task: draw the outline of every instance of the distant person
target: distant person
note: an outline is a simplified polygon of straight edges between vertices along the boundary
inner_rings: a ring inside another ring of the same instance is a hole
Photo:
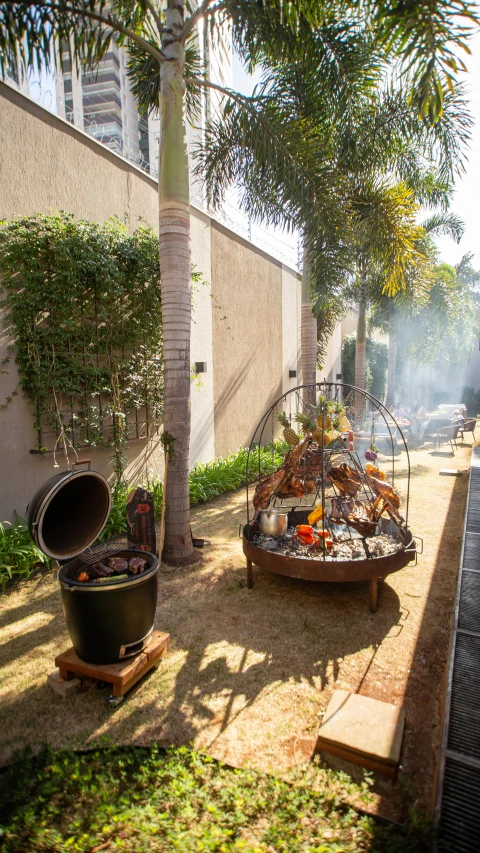
[[[399,418],[408,419],[408,415],[405,409],[400,402],[398,402],[395,407],[393,413],[395,418]]]
[[[422,444],[425,432],[429,422],[429,418],[426,415],[425,407],[421,406],[413,410],[415,416],[410,429],[410,433],[416,441],[418,446]],[[414,405],[419,402],[415,401]]]
[[[459,424],[460,428],[464,426],[465,422],[464,414],[459,409],[455,409],[452,413],[450,417],[450,421],[455,425]]]

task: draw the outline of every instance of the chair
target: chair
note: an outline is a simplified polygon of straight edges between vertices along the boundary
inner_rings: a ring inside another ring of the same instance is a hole
[[[452,453],[455,454],[454,447],[457,448],[456,438],[457,438],[460,428],[461,427],[457,424],[450,426],[445,426],[438,429],[436,433],[430,436],[434,441],[434,452],[437,448],[437,442],[438,444],[438,450],[442,442],[450,441]]]
[[[471,432],[475,441],[475,431],[477,420],[478,419],[474,418],[465,420],[463,426],[460,426],[459,430],[459,434],[460,434],[463,442],[465,432]]]

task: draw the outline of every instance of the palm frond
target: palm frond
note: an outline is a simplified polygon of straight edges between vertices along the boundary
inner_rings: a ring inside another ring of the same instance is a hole
[[[459,50],[469,54],[468,40],[479,24],[477,3],[460,0],[416,0],[415,4],[394,2],[394,0],[356,0],[355,6],[368,10],[372,23],[385,49],[401,58],[402,72],[410,77],[412,90],[411,97],[420,115],[434,123],[442,116],[446,93],[455,89],[457,72],[467,70],[459,54]]]
[[[435,213],[422,223],[422,227],[426,233],[431,236],[447,236],[459,243],[463,235],[465,228],[464,221],[456,214],[452,212],[448,213]]]

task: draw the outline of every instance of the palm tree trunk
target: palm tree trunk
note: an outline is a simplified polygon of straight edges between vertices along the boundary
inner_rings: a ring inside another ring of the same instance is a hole
[[[395,330],[391,330],[389,335],[388,356],[388,371],[387,384],[386,407],[391,409],[395,406],[396,388],[396,369],[397,347],[397,342]]]
[[[315,403],[315,393],[317,354],[317,323],[312,311],[310,283],[310,270],[307,251],[304,251],[302,278],[301,338],[301,358],[302,384],[312,385],[314,389],[308,389],[304,392],[303,399],[304,410],[310,404]]]
[[[360,281],[359,310],[357,326],[355,366],[355,385],[360,388],[365,389],[366,385],[366,320],[367,298],[366,275],[366,264],[362,258],[360,265]],[[363,422],[364,416],[364,397],[360,394],[356,392],[355,399],[356,421],[357,428]]]
[[[190,341],[191,319],[191,272],[189,178],[184,116],[185,80],[183,44],[171,40],[168,31],[175,32],[183,26],[184,0],[168,0],[166,15],[166,31],[162,39],[162,49],[168,61],[162,62],[160,74],[161,128],[159,162],[159,215],[161,284],[164,351],[164,428],[174,439],[165,496],[166,506],[164,560],[173,565],[185,565],[197,559],[193,546],[190,529],[189,468],[189,453],[191,418],[190,411]]]

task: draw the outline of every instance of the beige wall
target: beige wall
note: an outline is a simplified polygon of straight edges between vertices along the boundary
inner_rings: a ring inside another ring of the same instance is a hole
[[[223,455],[247,443],[267,404],[300,380],[288,378],[288,369],[299,369],[300,289],[298,275],[192,206],[191,213],[192,261],[205,280],[194,291],[191,362],[206,361],[208,371],[192,384],[192,421],[191,464]],[[54,116],[23,95],[0,82],[0,219],[61,208],[80,218],[102,222],[115,215],[125,220],[130,231],[142,220],[157,230],[157,182],[60,118]],[[15,507],[22,515],[35,489],[55,472],[52,456],[30,455],[35,446],[33,415],[20,392],[6,410],[0,412],[0,520],[10,518]],[[163,469],[158,439],[148,443],[130,443],[128,473],[132,482]],[[112,473],[108,451],[89,449],[93,467],[110,477]],[[14,365],[7,376],[0,374],[0,404],[18,383],[18,375]],[[0,337],[0,360],[8,342]],[[59,454],[60,471],[66,467],[65,459]]]
[[[212,289],[215,300],[213,331],[213,349],[216,355],[214,366],[215,428],[215,454],[222,457],[250,441],[254,427],[269,404],[282,393],[282,266],[239,237],[232,242],[230,232],[215,222],[212,228]]]

